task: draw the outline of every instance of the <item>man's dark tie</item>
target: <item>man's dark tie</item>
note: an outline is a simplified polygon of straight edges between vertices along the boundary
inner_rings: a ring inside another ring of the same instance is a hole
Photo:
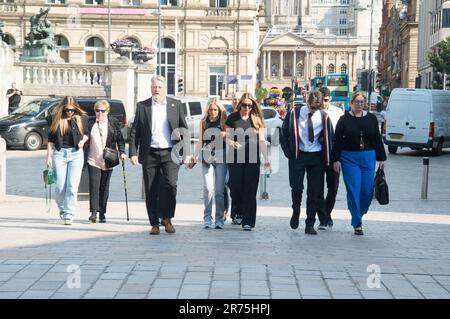
[[[308,116],[308,132],[309,142],[312,143],[314,142],[314,130],[312,120],[313,113],[309,113]]]

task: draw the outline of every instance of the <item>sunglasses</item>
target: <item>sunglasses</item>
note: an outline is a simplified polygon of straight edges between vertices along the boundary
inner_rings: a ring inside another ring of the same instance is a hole
[[[253,104],[241,104],[241,107],[247,108],[251,108],[249,109],[253,108]]]
[[[104,113],[108,110],[105,109],[96,109],[95,112],[100,113],[98,112]]]
[[[331,98],[325,98],[322,100],[327,101],[331,100],[329,99]]]
[[[65,109],[64,111],[67,113],[71,113],[75,112],[75,109]]]
[[[365,100],[354,100],[354,104],[364,104],[365,102]]]

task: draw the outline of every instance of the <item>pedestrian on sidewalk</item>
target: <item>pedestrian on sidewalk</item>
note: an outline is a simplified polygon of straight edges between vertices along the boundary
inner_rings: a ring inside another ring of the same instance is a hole
[[[314,228],[316,212],[318,213],[320,224],[325,224],[323,192],[324,182],[324,166],[328,165],[331,140],[332,127],[328,115],[323,109],[323,97],[320,91],[315,90],[310,92],[305,106],[295,106],[285,118],[282,127],[282,133],[280,137],[280,142],[283,152],[288,159],[289,171],[289,181],[291,189],[292,205],[293,210],[290,222],[291,229],[298,229],[302,194],[304,188],[303,183],[305,172],[307,179],[307,199],[305,227],[305,234],[316,235],[317,233]]]
[[[156,76],[151,79],[151,86],[152,98],[137,103],[135,117],[130,134],[129,154],[132,165],[142,164],[146,199],[146,204],[152,198],[159,198],[159,206],[163,216],[162,222],[167,233],[176,233],[171,221],[175,214],[178,173],[181,162],[172,159],[179,158],[179,154],[171,154],[176,153],[177,149],[173,149],[178,143],[185,142],[189,137],[185,116],[181,102],[166,96],[167,88],[166,79],[161,76]],[[153,205],[147,205],[148,218],[152,227],[150,231],[150,235],[156,235],[160,233],[159,227],[158,212],[153,210]],[[158,189],[152,186],[159,181],[154,178],[161,169],[164,186],[159,195],[154,192]],[[183,157],[187,156],[189,152],[188,148],[182,147]]]
[[[89,220],[94,224],[97,219],[97,212],[99,215],[99,223],[106,223],[107,202],[109,195],[109,186],[113,168],[109,162],[104,160],[103,153],[106,147],[119,151],[121,160],[126,160],[125,147],[125,143],[117,119],[108,116],[110,111],[110,104],[105,100],[99,100],[94,106],[96,118],[88,123],[88,133],[89,141],[85,150],[89,175],[90,215]]]
[[[64,225],[72,225],[75,214],[77,203],[77,193],[84,163],[84,156],[83,149],[84,145],[88,139],[88,118],[85,113],[80,107],[75,98],[67,95],[56,108],[54,113],[49,118],[50,127],[48,135],[47,156],[47,165],[54,168],[56,175],[56,202],[60,211],[59,217],[64,220]]]
[[[325,224],[320,224],[318,229],[324,230],[324,229],[333,227],[333,221],[331,215],[331,213],[334,207],[338,190],[340,174],[334,171],[333,166],[331,161],[328,161],[329,165],[325,165],[324,171],[327,190],[327,194],[325,200],[325,206],[324,204],[325,212],[323,213],[319,213],[319,215],[326,215]],[[322,93],[323,99],[323,110],[327,113],[332,125],[332,130],[329,131],[330,141],[334,141],[334,132],[336,128],[337,123],[340,117],[344,115],[342,109],[332,104],[331,103],[332,99],[330,89],[327,87],[322,87],[318,90]],[[321,198],[325,196],[322,188]],[[329,143],[332,145],[332,142]]]
[[[227,159],[229,174],[229,184],[231,196],[234,205],[237,212],[242,214],[242,226],[244,231],[250,231],[255,227],[257,206],[256,199],[261,166],[260,153],[262,153],[264,161],[264,169],[270,170],[270,163],[268,158],[267,147],[265,139],[265,125],[261,109],[257,102],[250,93],[244,93],[241,98],[237,107],[237,111],[229,115],[226,121],[226,131],[227,135],[226,142],[230,146],[227,155]]]
[[[8,114],[10,114],[16,110],[19,106],[21,100],[22,92],[21,90],[17,89],[17,86],[16,82],[12,82],[11,87],[11,88],[7,90],[6,94],[6,98],[8,98]]]
[[[226,148],[225,140],[226,134],[225,127],[225,123],[227,119],[226,111],[223,105],[214,98],[208,102],[204,117],[200,124],[199,140],[197,144],[191,161],[188,167],[192,168],[200,159],[202,163],[203,182],[204,216],[204,229],[212,228],[212,208],[213,196],[215,201],[215,229],[222,229],[224,225],[224,214],[225,180],[227,172],[227,165],[225,160]]]
[[[376,116],[366,111],[367,105],[367,100],[365,96],[362,92],[357,92],[353,94],[350,104],[351,110],[339,119],[336,129],[332,155],[334,169],[338,174],[342,168],[343,177],[347,192],[347,200],[348,208],[352,216],[351,225],[353,226],[355,235],[363,235],[362,220],[363,216],[367,213],[373,197],[375,166],[377,160],[380,167],[384,168],[384,162],[386,159],[386,155],[383,143],[381,137]]]

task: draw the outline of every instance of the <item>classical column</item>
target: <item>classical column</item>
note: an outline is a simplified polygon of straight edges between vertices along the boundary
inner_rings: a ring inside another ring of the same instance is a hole
[[[279,71],[280,79],[282,79],[284,75],[283,76],[284,63],[283,58],[284,60],[284,51],[280,51],[280,62],[279,69],[280,69]]]
[[[355,53],[352,53],[351,60],[351,67],[349,64],[348,68],[352,67],[351,68],[351,79],[354,81],[356,81],[355,72],[354,73],[355,67]],[[349,73],[349,71],[347,68],[347,73]]]
[[[263,51],[263,61],[261,69],[260,69],[262,73],[261,75],[261,79],[264,80],[266,79],[266,56],[267,52]]]
[[[306,51],[305,62],[305,69],[304,67],[305,73],[305,77],[308,82],[311,76],[311,72],[310,71],[311,65],[310,61],[311,57],[311,53],[308,49],[308,51]]]
[[[297,60],[297,54],[296,56],[297,51],[295,49],[293,52],[293,72],[292,77],[296,77],[296,72],[297,74],[296,70]]]
[[[266,79],[271,80],[272,76],[271,71],[271,51],[269,51],[267,52],[268,56],[268,63],[267,67],[268,73],[267,71],[268,77],[268,78]]]

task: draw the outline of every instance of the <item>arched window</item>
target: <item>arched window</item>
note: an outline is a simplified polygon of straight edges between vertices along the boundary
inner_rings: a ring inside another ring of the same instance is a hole
[[[342,64],[341,67],[341,73],[347,73],[347,65],[346,64]]]
[[[56,49],[60,56],[66,63],[69,62],[69,43],[66,37],[62,35],[56,35],[55,38],[56,45]]]
[[[318,76],[322,76],[322,65],[320,64],[316,64],[315,69],[315,75]]]
[[[176,67],[175,54],[175,43],[172,39],[168,38],[161,38],[161,62],[158,52],[156,52],[157,58],[157,66],[160,66],[160,72],[159,74],[165,77],[167,81],[167,94],[175,94],[175,71]]]
[[[302,77],[304,76],[304,67],[302,63],[298,63],[297,66],[297,76]]]
[[[335,68],[334,64],[329,64],[328,69],[328,73],[335,73]]]
[[[98,37],[91,37],[86,41],[85,50],[85,63],[105,63],[105,46],[103,40],[102,40]]]

